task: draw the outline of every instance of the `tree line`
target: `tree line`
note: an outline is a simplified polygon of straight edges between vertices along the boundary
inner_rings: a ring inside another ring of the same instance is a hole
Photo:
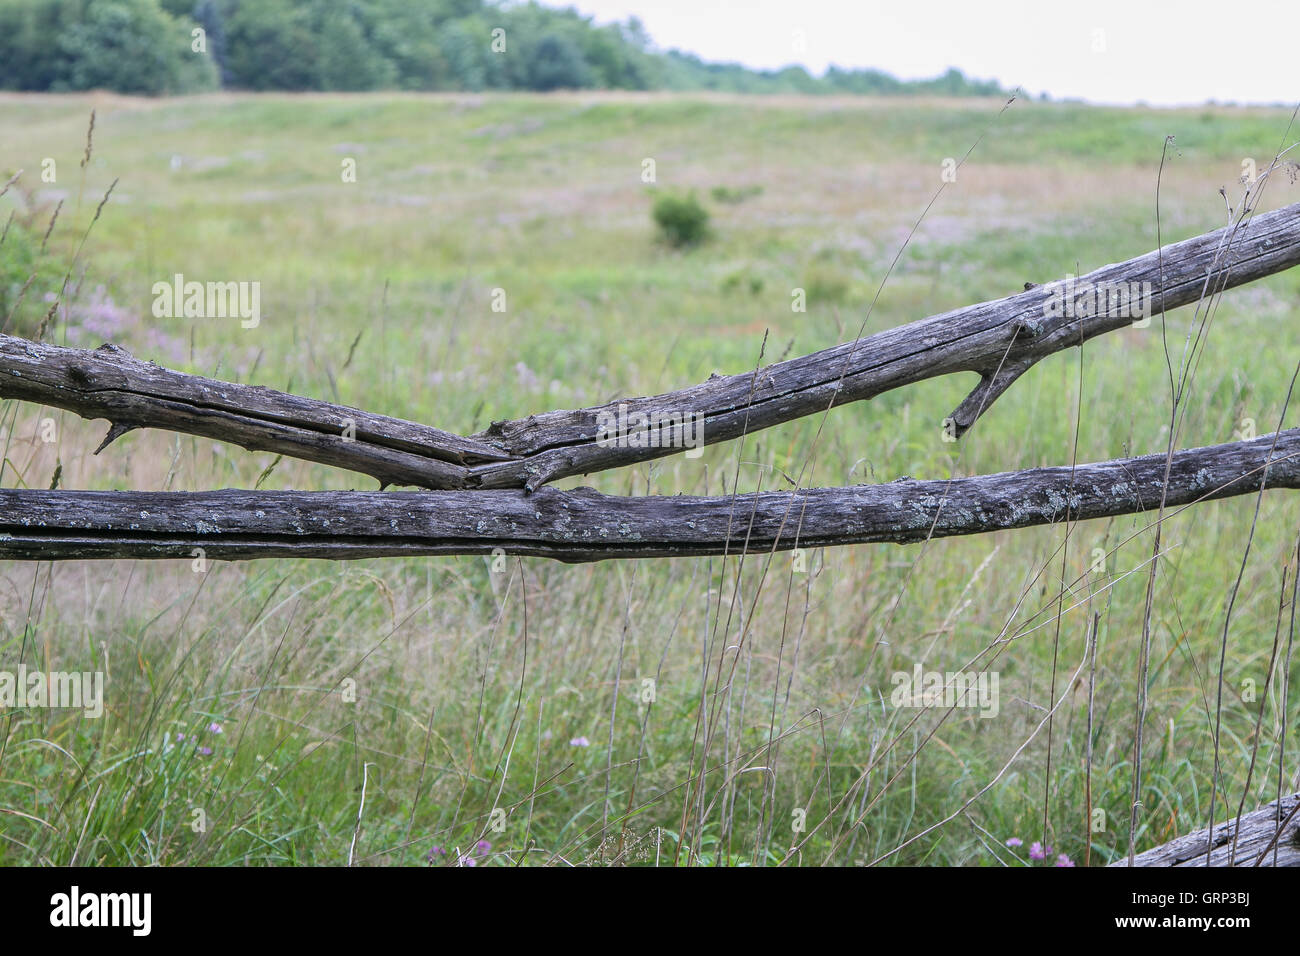
[[[929,81],[902,81],[882,71],[831,69],[817,78],[798,65],[779,70],[752,70],[737,64],[709,63],[689,53],[656,50],[639,19],[599,26],[575,10],[543,7],[534,2],[505,6],[494,0],[48,0],[0,0],[0,88],[25,91],[71,91],[101,88],[130,94],[167,95],[218,89],[306,91],[416,90],[435,91],[594,89],[653,90],[710,90],[750,93],[1002,95],[997,82],[971,80],[955,69]]]

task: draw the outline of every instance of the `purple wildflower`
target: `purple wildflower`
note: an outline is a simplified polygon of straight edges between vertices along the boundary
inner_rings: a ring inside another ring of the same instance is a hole
[[[198,749],[199,754],[206,756],[211,755],[213,752],[211,748],[204,746],[200,746]]]
[[[1055,864],[1056,867],[1074,867],[1075,865],[1066,854],[1060,854]]]
[[[1017,848],[1023,845],[1023,841],[1017,837],[1012,837],[1007,840],[1005,846],[1012,848]]]
[[[432,864],[435,860],[436,857],[444,857],[447,855],[445,849],[438,845],[431,846],[432,847],[427,855],[428,862]]]
[[[584,736],[579,736],[570,740],[570,745],[577,747],[586,747],[590,746],[590,741]]]
[[[492,844],[486,840],[482,840],[475,845],[479,856],[485,856],[491,851]]]
[[[217,734],[222,734],[224,731],[222,725],[216,722],[211,722],[206,729],[210,732]]]
[[[1030,859],[1035,860],[1045,860],[1052,851],[1050,846],[1044,847],[1039,841],[1035,841],[1031,846],[1029,852]]]
[[[532,390],[538,386],[539,381],[536,375],[523,361],[516,363],[515,369],[517,380],[519,385],[527,389]]]

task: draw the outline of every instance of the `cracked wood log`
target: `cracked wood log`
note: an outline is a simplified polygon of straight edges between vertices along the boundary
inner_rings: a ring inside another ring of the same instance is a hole
[[[696,386],[656,396],[622,400],[587,409],[554,411],[494,425],[469,439],[430,427],[254,386],[242,386],[188,375],[141,362],[112,346],[89,352],[0,336],[0,397],[36,402],[111,422],[105,444],[133,428],[154,427],[195,434],[369,474],[381,482],[437,489],[537,488],[557,478],[600,471],[681,452],[686,443],[683,419],[702,423],[702,443],[712,444],[951,372],[978,371],[982,381],[952,414],[952,433],[958,437],[1027,369],[1046,356],[1134,322],[1119,302],[1106,301],[1091,314],[1071,299],[1089,289],[1153,288],[1146,311],[1152,316],[1300,263],[1300,203],[1090,273],[1068,286],[1052,282],[1010,297],[962,308],[751,372],[714,378]],[[675,418],[679,424],[663,429],[641,428],[601,441],[601,416],[618,417],[655,424]],[[355,421],[355,441],[343,440],[348,419]]]
[[[1208,828],[1178,838],[1135,856],[1133,865],[1144,867],[1270,866],[1300,867],[1300,794],[1292,794],[1259,809],[1215,826],[1212,839]],[[1126,858],[1109,865],[1113,867],[1129,866]]]
[[[505,553],[553,558],[566,562],[770,551],[876,542],[906,542],[1155,510],[1160,504],[1167,456],[1159,455],[940,481],[900,480],[886,484],[708,497],[611,497],[586,489],[563,491],[547,487],[529,495],[523,490],[422,492],[164,492],[0,490],[0,559],[57,560],[92,558],[188,558],[200,547],[208,558],[230,560],[282,557],[349,559],[366,557]],[[1166,498],[1169,507],[1275,488],[1300,488],[1300,428],[1248,441],[1181,451],[1173,454]]]
[[[141,427],[161,428],[235,443],[251,450],[264,450],[361,472],[388,483],[436,488],[463,486],[467,464],[507,458],[499,449],[428,426],[288,394],[260,386],[240,385],[181,373],[138,360],[116,346],[106,345],[92,351],[54,346],[0,335],[0,398],[13,398],[70,410],[88,419],[106,418],[112,425],[97,453],[125,432]]]

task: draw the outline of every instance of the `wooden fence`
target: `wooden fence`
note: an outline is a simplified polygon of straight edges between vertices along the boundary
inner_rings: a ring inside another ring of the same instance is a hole
[[[378,556],[507,553],[570,561],[749,553],[872,542],[904,542],[1124,514],[1158,512],[1271,488],[1300,488],[1300,428],[1239,442],[1095,463],[953,479],[715,496],[624,497],[549,488],[549,482],[676,454],[687,447],[687,427],[709,445],[945,374],[976,371],[981,381],[942,425],[950,438],[959,439],[1024,372],[1049,355],[1135,323],[1130,300],[1094,294],[1097,289],[1151,289],[1141,315],[1159,315],[1300,263],[1300,203],[1270,213],[1239,216],[1226,227],[1096,271],[1069,283],[1027,284],[1024,292],[921,320],[802,357],[655,396],[495,423],[483,433],[465,438],[433,427],[268,389],[193,376],[136,360],[113,344],[89,352],[0,335],[0,397],[56,407],[111,424],[98,453],[131,429],[157,427],[357,471],[381,482],[377,492],[161,492],[0,489],[0,559],[189,558],[198,551],[213,559],[242,560],[272,557],[358,558]],[[1224,826],[1186,837],[1132,859],[1134,864],[1298,863],[1295,796]],[[386,492],[388,485],[414,486],[427,491]],[[1243,853],[1214,853],[1229,841]]]

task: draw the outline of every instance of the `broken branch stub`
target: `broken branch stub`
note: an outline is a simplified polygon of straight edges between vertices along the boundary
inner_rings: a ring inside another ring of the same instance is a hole
[[[483,488],[535,487],[558,478],[593,472],[681,452],[681,447],[597,443],[600,420],[620,414],[653,423],[687,415],[702,415],[704,444],[727,440],[948,373],[973,371],[983,376],[979,385],[952,414],[955,436],[960,436],[1028,368],[1049,355],[1224,290],[1300,264],[1300,204],[1294,204],[1079,277],[1046,284],[1006,298],[962,308],[751,372],[714,378],[692,387],[651,397],[626,399],[587,409],[550,412],[515,421],[499,422],[475,438],[502,447],[512,459],[473,467],[474,483]]]

